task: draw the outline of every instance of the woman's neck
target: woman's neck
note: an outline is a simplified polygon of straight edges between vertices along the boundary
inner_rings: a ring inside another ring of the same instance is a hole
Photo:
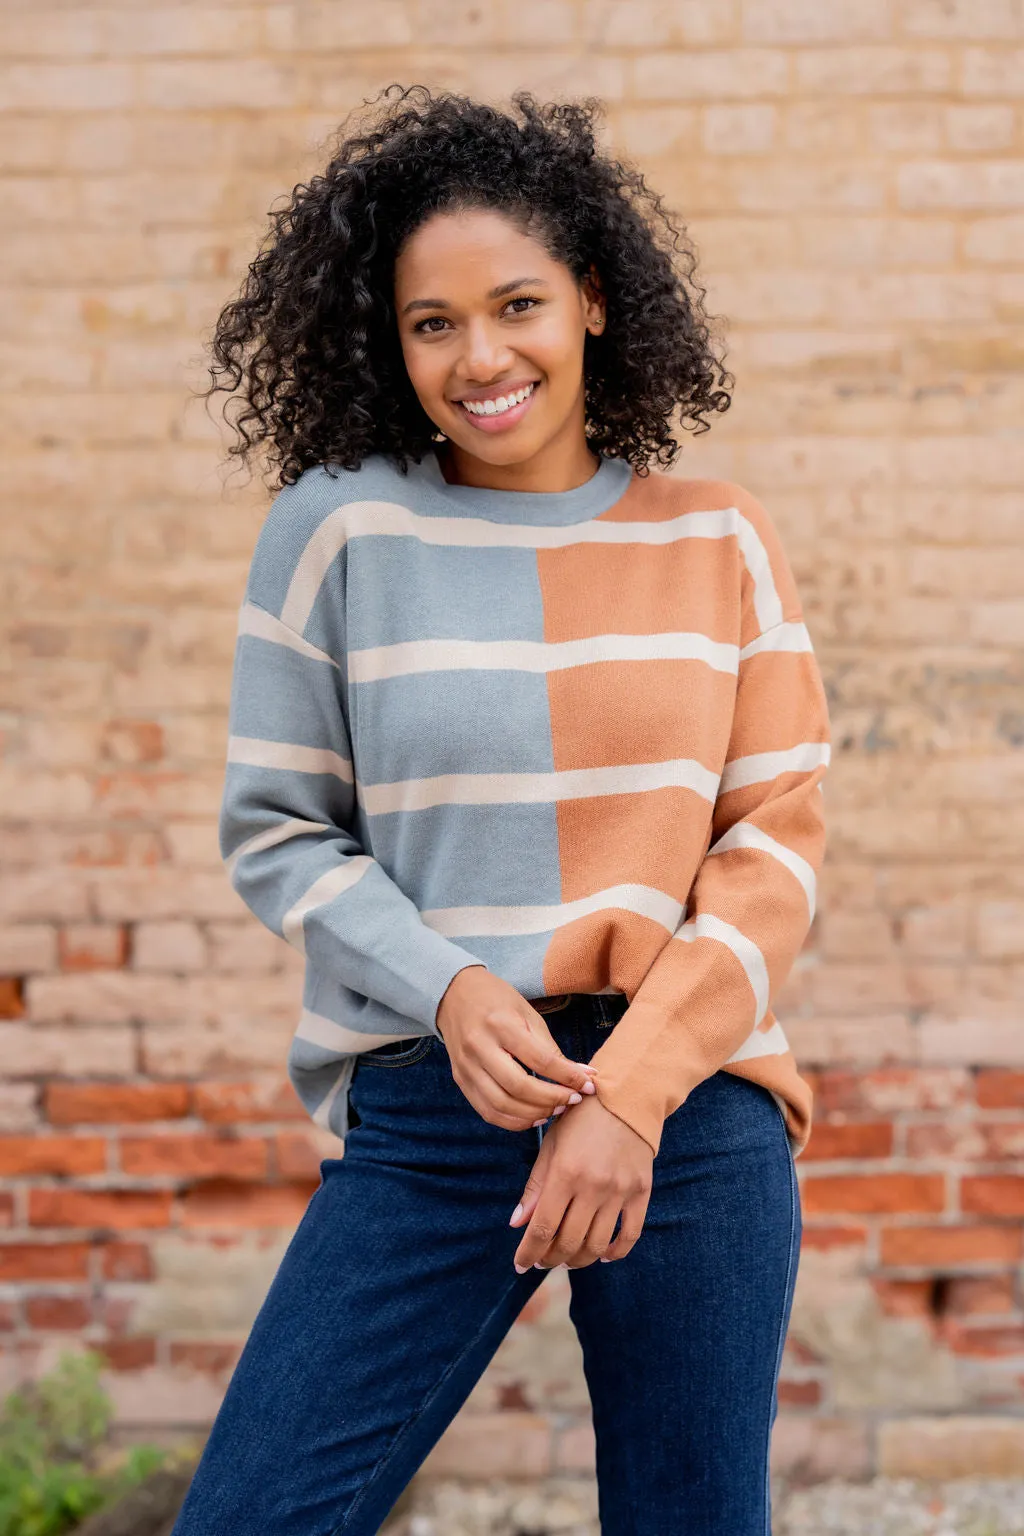
[[[564,442],[557,438],[528,459],[505,465],[491,464],[467,452],[450,440],[438,445],[436,452],[443,476],[448,483],[489,489],[536,493],[556,493],[575,489],[591,479],[600,466],[600,458],[588,445],[583,430],[567,435]]]

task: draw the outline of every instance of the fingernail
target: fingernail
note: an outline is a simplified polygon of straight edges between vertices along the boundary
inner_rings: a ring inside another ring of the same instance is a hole
[[[533,1127],[537,1127],[545,1124],[545,1118],[541,1118],[536,1120],[532,1123]]]
[[[551,1266],[546,1265],[536,1262],[533,1267],[543,1270],[551,1269]]]
[[[592,1079],[590,1079],[583,1085],[582,1092],[588,1094],[596,1094],[596,1086]]]
[[[601,1257],[599,1261],[602,1263],[613,1262],[610,1258],[605,1257]]]
[[[581,1065],[585,1071],[594,1073],[598,1070],[589,1064],[578,1063],[578,1065]]]
[[[510,1218],[509,1224],[512,1225],[522,1216],[523,1207],[522,1203],[519,1203],[513,1212]]]
[[[566,1106],[564,1105],[560,1105],[554,1109],[553,1116],[558,1116],[564,1113]]]
[[[582,1094],[574,1091],[571,1094],[567,1104],[572,1105],[582,1102]]]
[[[518,1263],[514,1263],[514,1268],[518,1274],[522,1275],[526,1273],[528,1267],[521,1267]]]

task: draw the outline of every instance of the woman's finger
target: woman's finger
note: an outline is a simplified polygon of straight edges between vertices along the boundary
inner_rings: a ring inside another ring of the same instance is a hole
[[[583,1093],[557,1083],[550,1083],[529,1073],[514,1056],[500,1047],[492,1049],[489,1042],[481,1042],[481,1065],[495,1085],[503,1108],[510,1113],[514,1104],[520,1114],[530,1113],[531,1120],[540,1115],[549,1117],[558,1106],[581,1102]],[[587,1083],[586,1090],[590,1093],[596,1092],[593,1083]]]
[[[596,1210],[593,1196],[576,1193],[569,1201],[555,1237],[541,1256],[539,1261],[543,1268],[552,1268],[564,1264],[568,1267],[573,1264],[583,1249]]]
[[[531,1008],[528,1016],[517,1020],[514,1026],[503,1028],[496,1032],[500,1042],[511,1056],[538,1075],[566,1088],[582,1092],[592,1080],[596,1070],[565,1056],[552,1036],[543,1015]]]
[[[605,1203],[598,1208],[577,1254],[568,1261],[568,1268],[584,1267],[603,1257],[611,1245],[616,1224],[622,1211],[622,1203],[618,1198]]]
[[[650,1197],[648,1192],[633,1197],[622,1207],[622,1224],[618,1235],[606,1250],[600,1262],[611,1262],[623,1258],[635,1244],[642,1232]]]
[[[517,1271],[523,1273],[534,1264],[539,1262],[548,1263],[545,1257],[556,1237],[573,1193],[563,1180],[552,1174],[546,1180],[536,1207],[514,1257],[514,1264]]]

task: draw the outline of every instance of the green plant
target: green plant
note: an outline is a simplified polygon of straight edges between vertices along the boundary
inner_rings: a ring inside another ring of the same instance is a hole
[[[65,1350],[51,1373],[10,1393],[0,1412],[0,1536],[59,1536],[160,1465],[165,1452],[153,1446],[134,1446],[115,1470],[100,1471],[96,1459],[109,1427],[113,1408],[98,1379],[105,1358],[95,1350],[76,1354]]]

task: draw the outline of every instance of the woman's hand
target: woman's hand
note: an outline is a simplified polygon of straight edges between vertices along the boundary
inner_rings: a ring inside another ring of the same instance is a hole
[[[563,1263],[571,1268],[587,1266],[596,1259],[611,1261],[625,1257],[642,1231],[652,1188],[654,1155],[648,1142],[595,1098],[586,1100],[546,1132],[519,1205],[509,1225],[529,1224],[514,1257],[515,1268],[522,1274],[533,1264],[547,1269]],[[620,1212],[623,1220],[617,1237],[611,1238]]]
[[[464,967],[451,981],[438,1007],[436,1023],[450,1057],[454,1081],[486,1122],[511,1130],[525,1130],[564,1110],[567,1104],[581,1104],[583,1094],[594,1095],[593,1068],[565,1057],[550,1034],[544,1018],[516,989],[481,965]],[[554,1082],[531,1076],[523,1067],[528,1067]]]

